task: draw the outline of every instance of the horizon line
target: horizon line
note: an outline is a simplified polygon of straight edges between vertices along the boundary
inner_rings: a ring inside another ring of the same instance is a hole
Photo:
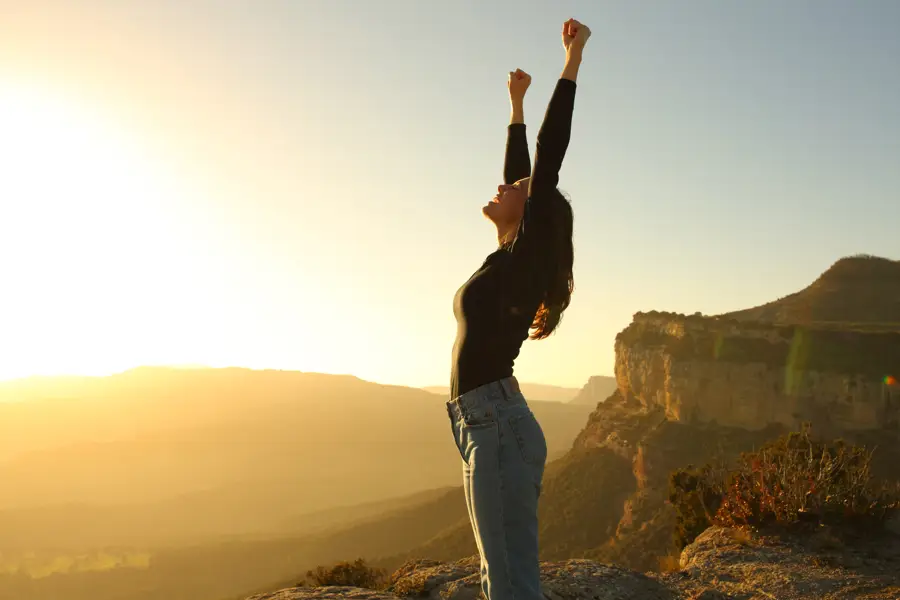
[[[188,371],[215,370],[219,371],[230,370],[242,370],[260,372],[273,371],[342,377],[353,377],[360,380],[380,385],[404,387],[416,389],[437,388],[448,388],[449,384],[439,384],[417,385],[389,383],[366,379],[352,373],[342,372],[304,371],[300,369],[289,369],[273,367],[265,367],[261,368],[238,365],[214,366],[198,363],[151,364],[138,365],[121,370],[88,373],[36,373],[28,375],[5,378],[0,377],[0,385],[39,380],[75,378],[82,379],[102,379],[114,377],[142,369],[177,370]],[[581,389],[587,382],[577,386],[529,381],[522,381],[521,385],[536,385],[566,389]],[[615,377],[608,374],[596,374],[588,376],[588,379],[598,376],[603,377]]]

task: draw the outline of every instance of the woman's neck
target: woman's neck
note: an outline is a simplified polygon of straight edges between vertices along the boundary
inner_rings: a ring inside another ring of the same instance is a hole
[[[498,246],[503,246],[513,241],[519,227],[517,222],[516,224],[503,227],[498,225],[497,230]]]

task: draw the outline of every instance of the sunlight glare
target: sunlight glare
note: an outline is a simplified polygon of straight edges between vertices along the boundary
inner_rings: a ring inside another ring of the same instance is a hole
[[[152,162],[116,123],[46,90],[0,82],[0,274],[0,380],[36,373],[103,373],[132,365],[119,363],[123,348],[136,339],[141,329],[152,332],[154,315],[166,304],[167,290],[191,279],[179,257],[183,251],[172,229],[172,208],[178,200],[177,187],[161,166]]]

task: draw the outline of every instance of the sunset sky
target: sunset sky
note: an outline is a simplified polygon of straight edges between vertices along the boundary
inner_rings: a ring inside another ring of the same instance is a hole
[[[499,184],[508,110],[506,73],[520,67],[535,78],[525,104],[531,146],[564,57],[558,33],[565,18],[576,17],[593,30],[579,78],[573,136],[560,181],[575,207],[575,295],[558,332],[547,341],[526,342],[515,368],[519,380],[579,387],[592,375],[613,373],[613,338],[639,310],[718,313],[761,304],[802,288],[841,256],[862,252],[900,259],[900,3],[893,1],[756,0],[749,2],[642,0],[564,2],[296,0],[0,0],[0,380],[37,374],[106,374],[145,364],[196,364],[349,373],[369,380],[404,385],[440,385],[448,382],[453,335],[452,295],[496,245],[495,231],[479,212]]]

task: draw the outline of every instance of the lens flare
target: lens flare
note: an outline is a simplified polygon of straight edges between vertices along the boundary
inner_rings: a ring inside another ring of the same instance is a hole
[[[886,375],[883,380],[885,384],[890,386],[895,385],[899,382],[898,381],[896,377],[890,375]]]
[[[717,335],[714,345],[713,350],[713,357],[716,361],[720,358],[724,342],[724,334],[720,331]]]
[[[810,342],[804,330],[799,327],[795,329],[785,367],[785,392],[790,395],[797,394],[801,387],[803,379],[803,373],[806,368],[807,358],[810,352]]]

